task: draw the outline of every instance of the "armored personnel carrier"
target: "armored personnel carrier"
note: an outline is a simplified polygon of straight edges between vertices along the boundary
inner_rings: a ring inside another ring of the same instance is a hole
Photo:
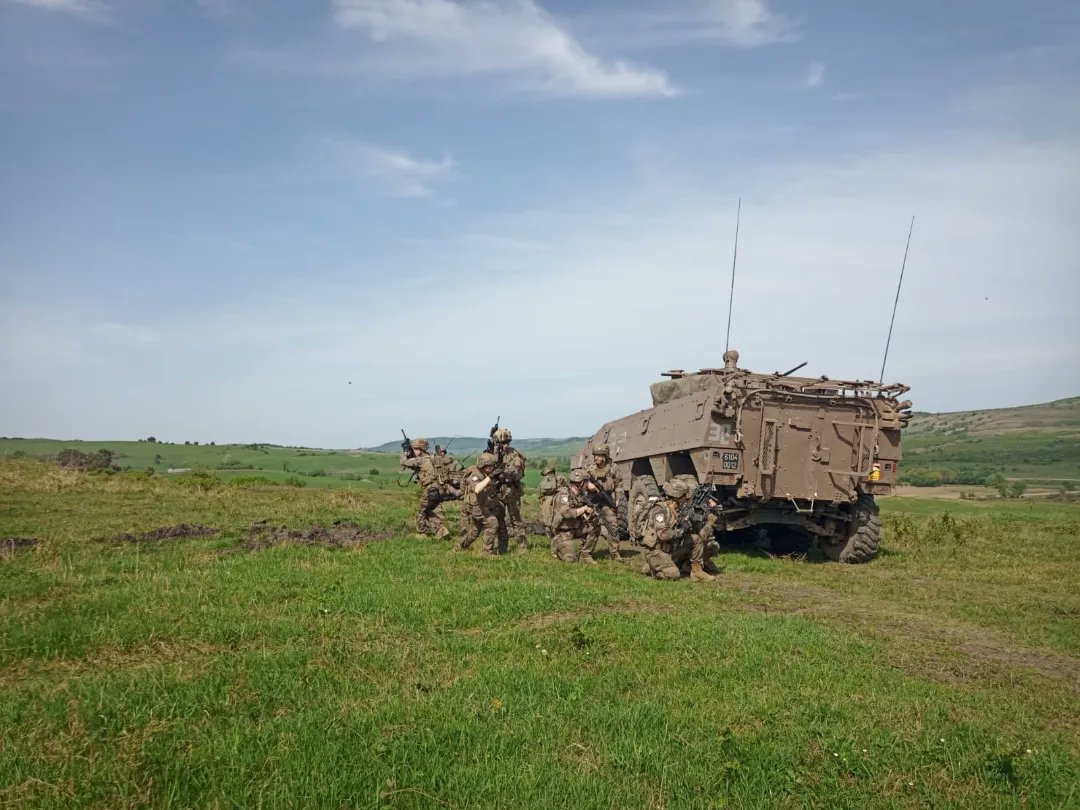
[[[607,444],[624,486],[620,522],[630,539],[639,539],[638,522],[650,498],[659,496],[659,485],[678,475],[693,475],[719,502],[718,538],[741,536],[780,553],[808,549],[814,537],[826,558],[845,563],[866,563],[879,552],[880,519],[874,497],[893,493],[901,454],[901,431],[910,419],[911,401],[897,401],[909,389],[906,385],[790,376],[793,372],[762,374],[738,368],[738,351],[724,353],[724,367],[690,372],[675,369],[662,374],[669,379],[651,385],[653,408],[607,423],[585,444],[583,460],[594,445]]]

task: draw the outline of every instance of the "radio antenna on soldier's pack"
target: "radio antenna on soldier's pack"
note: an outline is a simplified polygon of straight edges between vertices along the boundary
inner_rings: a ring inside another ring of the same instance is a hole
[[[879,384],[883,384],[884,373],[886,365],[896,313],[906,265],[915,218],[913,214],[911,221],[903,258],[890,324],[879,380]]]
[[[733,299],[735,276],[735,272],[737,257],[737,251],[739,227],[741,214],[741,196],[738,202],[733,259],[731,277],[731,284],[729,296],[729,307],[727,327],[725,343],[725,354],[729,349]]]

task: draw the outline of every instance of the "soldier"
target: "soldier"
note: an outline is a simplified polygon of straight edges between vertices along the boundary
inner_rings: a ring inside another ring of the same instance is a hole
[[[609,495],[616,506],[621,496],[618,471],[610,462],[610,452],[607,444],[597,444],[592,449],[592,466],[588,469],[589,477],[586,487],[594,491],[601,490]],[[611,557],[616,560],[622,560],[619,549],[619,539],[617,535],[618,523],[617,509],[604,505],[599,507],[603,518],[600,522],[601,531],[608,541]],[[590,557],[595,548],[596,542],[594,540],[593,547],[586,550]]]
[[[462,511],[463,535],[455,546],[455,550],[462,551],[468,548],[477,537],[482,540],[481,554],[497,556],[499,544],[506,539],[505,511],[503,505],[496,495],[497,486],[493,476],[497,463],[496,455],[485,452],[478,457],[476,466],[466,471],[463,481],[464,494]]]
[[[583,501],[582,494],[588,476],[582,469],[576,469],[570,472],[569,483],[559,488],[555,496],[552,520],[552,533],[551,550],[556,559],[566,562],[582,562],[596,564],[588,551],[582,551],[594,544],[599,532],[598,522],[594,510]]]
[[[448,536],[449,531],[444,524],[440,506],[445,497],[445,484],[440,482],[441,475],[433,457],[428,453],[429,443],[427,439],[420,438],[411,440],[412,457],[403,452],[401,458],[401,466],[412,471],[415,475],[420,487],[420,496],[416,522],[417,532],[422,535],[433,535],[439,539]]]
[[[681,475],[663,484],[663,492],[667,497],[656,501],[649,509],[643,522],[642,539],[644,561],[642,571],[658,579],[675,580],[684,576],[681,568],[689,559],[691,579],[697,581],[711,581],[716,578],[705,570],[706,557],[716,553],[718,546],[712,538],[717,516],[711,513],[699,530],[679,523],[678,510],[689,500],[696,486],[696,480]],[[716,506],[715,502],[710,501],[710,506]]]
[[[542,477],[540,482],[539,491],[540,512],[541,522],[545,528],[549,537],[553,535],[552,526],[555,496],[559,488],[566,485],[566,480],[558,475],[553,464],[548,463],[541,470]]]
[[[524,552],[528,550],[526,538],[527,533],[525,524],[521,516],[521,502],[524,491],[524,478],[527,458],[511,445],[512,437],[510,429],[500,428],[491,436],[499,466],[499,497],[506,509],[506,523],[508,535],[515,540],[518,552]]]

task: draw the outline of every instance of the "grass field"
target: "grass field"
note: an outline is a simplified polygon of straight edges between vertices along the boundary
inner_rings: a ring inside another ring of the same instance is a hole
[[[0,537],[39,537],[40,544],[0,558],[0,595],[4,618],[0,653],[0,805],[46,807],[927,807],[1071,807],[1080,799],[1080,592],[1080,508],[1064,503],[885,501],[884,554],[870,565],[849,567],[725,552],[717,584],[657,583],[605,558],[598,567],[558,565],[536,537],[531,553],[484,560],[407,534],[413,493],[349,482],[341,489],[216,486],[204,491],[180,478],[131,474],[98,477],[25,461],[0,461]],[[348,550],[288,545],[250,552],[237,545],[243,529],[260,517],[297,527],[348,517],[372,533],[370,542]],[[98,537],[185,522],[222,528],[216,537],[139,543],[94,541]]]

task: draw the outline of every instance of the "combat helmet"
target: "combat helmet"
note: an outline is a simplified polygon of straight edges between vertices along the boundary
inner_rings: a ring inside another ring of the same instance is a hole
[[[427,451],[430,445],[429,440],[425,438],[419,438],[411,440],[411,447],[415,450],[422,450]]]
[[[677,477],[664,483],[662,487],[663,491],[668,497],[675,498],[684,498],[692,492],[692,488],[687,481]]]
[[[570,471],[569,481],[574,484],[582,484],[587,480],[588,476],[585,470],[577,468]]]
[[[506,428],[499,428],[492,436],[493,441],[500,443],[509,443],[512,439],[512,435],[510,430]]]
[[[591,455],[594,456],[610,457],[610,451],[608,445],[603,443],[592,446]]]
[[[481,468],[490,466],[493,467],[497,465],[498,460],[495,454],[484,452],[477,457],[477,466]]]

